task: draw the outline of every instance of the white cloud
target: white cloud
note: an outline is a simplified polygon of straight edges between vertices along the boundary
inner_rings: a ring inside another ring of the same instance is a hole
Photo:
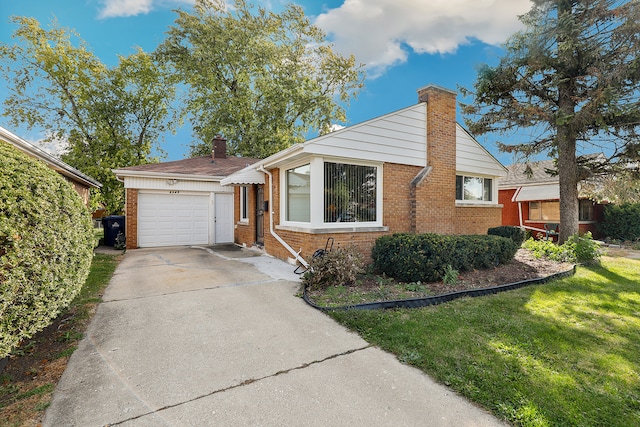
[[[134,16],[140,14],[148,13],[152,8],[153,0],[104,0],[104,7],[99,14],[99,18],[121,17]]]
[[[498,44],[505,41],[510,35],[522,27],[517,17],[527,12],[531,6],[531,0],[347,0],[338,8],[332,9],[318,16],[315,23],[327,33],[335,44],[335,49],[344,54],[354,54],[359,62],[366,64],[371,75],[382,74],[386,68],[406,61],[410,50],[419,53],[452,53],[461,45],[474,38],[489,44]]]
[[[148,13],[156,7],[168,7],[170,8],[182,4],[193,4],[195,0],[102,0],[103,8],[99,13],[98,17],[101,18],[124,17],[134,16]]]
[[[44,151],[58,158],[68,150],[69,146],[67,139],[60,139],[56,138],[51,134],[47,133],[47,137],[39,140],[35,142],[31,141],[30,142]]]

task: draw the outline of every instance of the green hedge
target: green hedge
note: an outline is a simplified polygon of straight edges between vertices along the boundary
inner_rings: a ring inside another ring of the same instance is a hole
[[[372,252],[374,267],[377,271],[406,282],[431,282],[441,280],[448,265],[461,272],[476,269],[483,269],[506,263],[513,259],[518,247],[512,240],[504,237],[488,235],[484,236],[478,235],[457,236],[459,235],[413,234],[400,233],[381,237],[377,239]]]
[[[47,326],[74,298],[86,280],[93,255],[93,232],[89,213],[78,194],[64,178],[40,162],[25,155],[6,143],[0,140],[0,358],[7,356],[20,342]]]
[[[520,247],[524,241],[526,237],[526,233],[524,229],[516,226],[499,226],[497,227],[489,228],[487,234],[492,235],[504,237],[512,239],[517,246]]]
[[[626,240],[633,240],[640,239],[640,204],[605,205],[603,212],[603,221],[599,226],[600,231],[606,236],[613,239]]]

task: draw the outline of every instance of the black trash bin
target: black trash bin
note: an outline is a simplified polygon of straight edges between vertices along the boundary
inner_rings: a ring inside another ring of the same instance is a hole
[[[102,218],[102,222],[104,233],[104,245],[113,247],[115,244],[116,238],[119,232],[125,233],[125,216],[112,215]]]

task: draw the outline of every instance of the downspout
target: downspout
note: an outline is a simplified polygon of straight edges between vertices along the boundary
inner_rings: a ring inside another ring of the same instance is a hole
[[[269,211],[270,225],[270,234],[290,252],[295,258],[299,262],[306,268],[310,266],[300,255],[301,250],[297,252],[287,243],[274,231],[273,208],[273,177],[271,173],[264,168],[264,165],[260,165],[258,170],[268,175],[269,177],[269,201],[270,207]]]
[[[522,207],[520,201],[517,201],[518,205],[519,221],[520,228],[521,227],[523,227]],[[512,202],[515,201],[516,201],[517,197],[522,189],[522,187],[519,187],[514,194],[512,198]]]

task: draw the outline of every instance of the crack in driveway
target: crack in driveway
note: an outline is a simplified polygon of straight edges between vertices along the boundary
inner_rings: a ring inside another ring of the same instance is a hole
[[[121,425],[127,422],[136,420],[151,415],[157,414],[163,411],[174,408],[221,393],[238,388],[264,380],[286,374],[298,370],[302,370],[314,365],[323,363],[327,361],[352,354],[373,347],[371,344],[362,347],[331,355],[319,360],[312,361],[292,368],[285,369],[269,375],[258,378],[253,378],[245,380],[243,382],[220,389],[212,391],[206,394],[195,397],[185,401],[165,406],[153,411],[148,412],[137,416],[128,418],[117,422],[105,424],[110,427]]]

